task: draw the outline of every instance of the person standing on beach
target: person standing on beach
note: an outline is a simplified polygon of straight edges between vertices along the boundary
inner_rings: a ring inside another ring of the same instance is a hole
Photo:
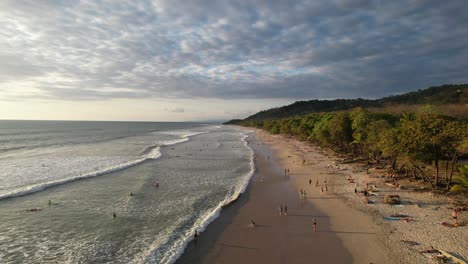
[[[312,181],[313,180],[309,179],[309,185],[311,185]]]
[[[313,229],[315,233],[317,230],[317,224],[316,219],[313,219]]]
[[[318,187],[319,183],[318,178],[316,181],[315,187]]]
[[[452,220],[453,218],[454,225],[458,225],[458,212],[455,207],[452,212]]]
[[[280,203],[279,208],[279,215],[282,216],[283,214],[283,207]]]
[[[284,208],[284,216],[287,216],[287,205],[285,205]]]

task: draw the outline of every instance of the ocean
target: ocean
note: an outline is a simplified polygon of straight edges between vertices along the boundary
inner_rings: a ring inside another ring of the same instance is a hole
[[[174,263],[196,231],[200,232],[219,215],[222,207],[236,199],[245,189],[254,171],[253,152],[247,143],[248,132],[235,127],[198,123],[125,122],[11,121],[0,121],[0,263]]]

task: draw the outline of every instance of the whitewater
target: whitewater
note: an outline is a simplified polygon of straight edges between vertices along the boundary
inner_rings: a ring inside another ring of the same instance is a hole
[[[245,189],[255,170],[252,149],[247,145],[247,133],[236,128],[208,124],[186,123],[75,122],[51,122],[18,121],[11,123],[0,122],[0,141],[5,143],[0,150],[0,247],[0,262],[5,263],[27,262],[32,263],[52,262],[77,263],[174,263],[192,238],[195,231],[203,232],[208,225],[218,217],[224,206],[236,200]],[[39,208],[31,213],[30,208]]]

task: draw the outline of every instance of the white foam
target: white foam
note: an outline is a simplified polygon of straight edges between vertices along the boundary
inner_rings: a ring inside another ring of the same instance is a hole
[[[150,159],[154,160],[161,157],[160,147],[153,147],[155,148],[142,158],[120,164],[99,170],[88,173],[82,174],[78,176],[71,177],[43,183],[35,184],[15,190],[5,194],[0,195],[0,199],[10,198],[13,197],[20,196],[40,191],[50,187],[55,186],[82,179],[94,177],[112,172],[117,171],[131,167]]]
[[[204,231],[208,225],[218,218],[220,215],[223,207],[230,204],[239,198],[240,195],[245,192],[251,179],[254,174],[255,170],[254,159],[254,153],[252,148],[248,144],[246,140],[249,136],[245,133],[241,133],[242,136],[240,140],[243,141],[244,145],[249,149],[251,158],[249,163],[250,169],[245,175],[238,186],[236,191],[230,196],[228,196],[222,201],[212,210],[208,212],[203,216],[198,219],[192,228],[186,231],[182,239],[177,240],[172,247],[173,250],[168,250],[159,263],[169,263],[167,264],[175,263],[178,258],[182,255],[188,243],[193,239],[193,235],[196,231],[200,233]]]
[[[200,134],[206,133],[209,131],[192,132],[194,131],[165,131],[160,133],[179,136],[179,139],[167,140],[159,142],[160,146],[151,146],[154,148],[143,157],[112,166],[90,172],[80,173],[74,176],[61,179],[50,180],[46,182],[38,183],[29,185],[29,186],[17,188],[7,193],[0,194],[0,200],[2,199],[25,195],[31,193],[38,192],[50,187],[55,186],[82,179],[94,177],[128,168],[139,164],[150,159],[157,159],[161,157],[160,147],[166,146],[170,146],[189,141],[191,137]]]

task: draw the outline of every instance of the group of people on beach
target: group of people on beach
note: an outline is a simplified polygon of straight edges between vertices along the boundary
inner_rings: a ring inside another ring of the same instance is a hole
[[[284,205],[284,206],[281,204],[280,204],[278,209],[280,217],[281,216],[287,216],[287,212],[288,208],[287,205]]]
[[[299,194],[300,192],[300,198],[302,199],[306,199],[307,195],[305,190],[301,189],[300,190]]]

